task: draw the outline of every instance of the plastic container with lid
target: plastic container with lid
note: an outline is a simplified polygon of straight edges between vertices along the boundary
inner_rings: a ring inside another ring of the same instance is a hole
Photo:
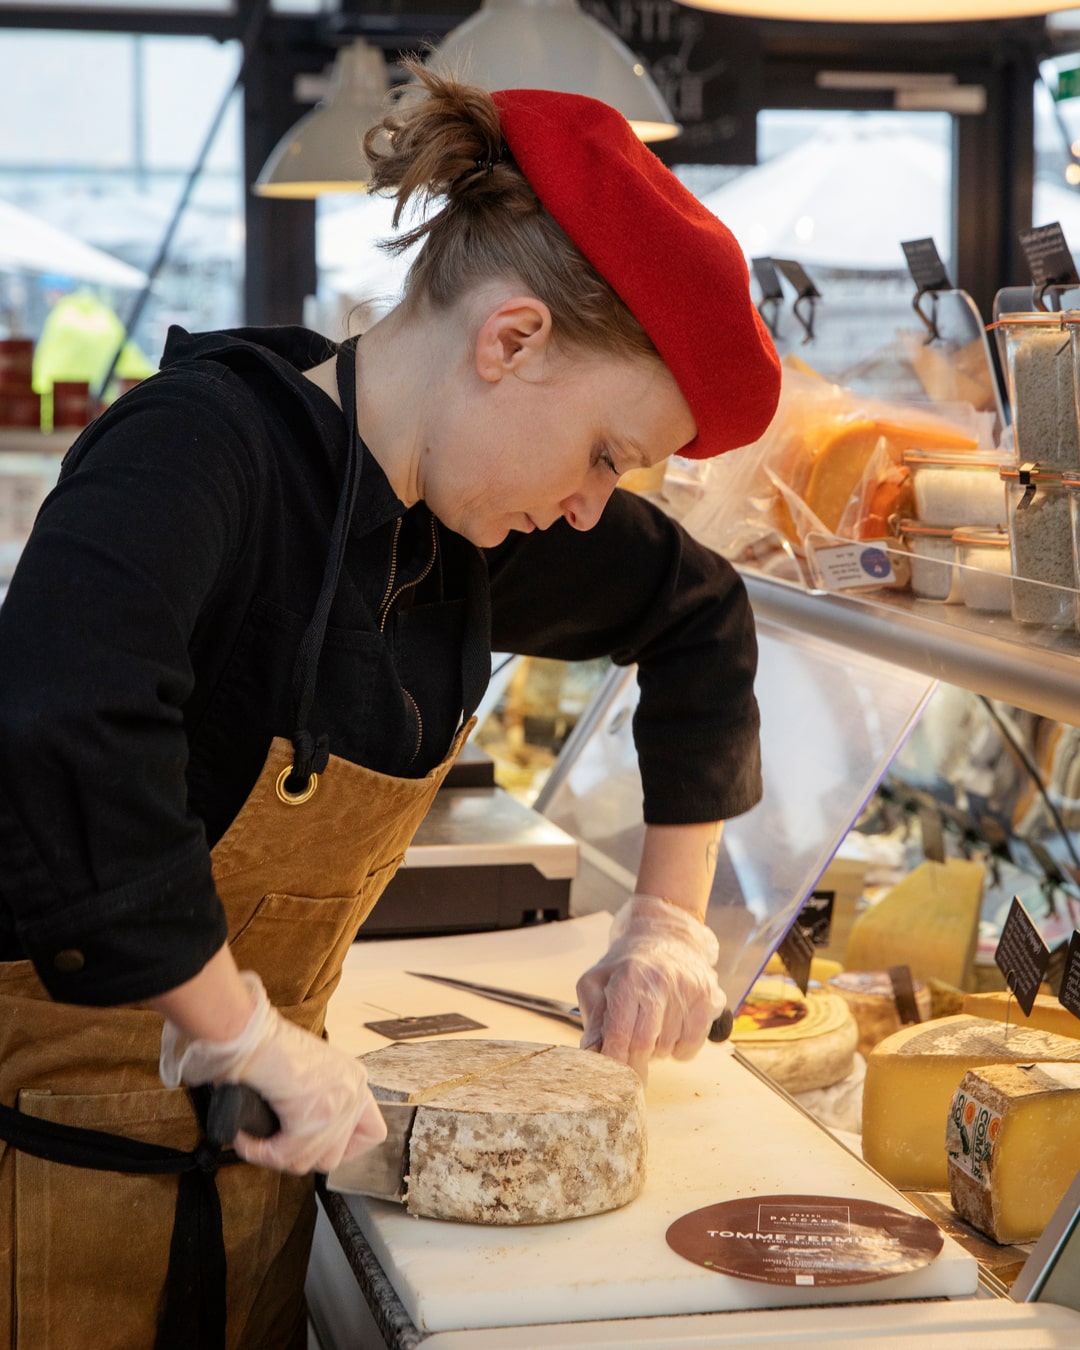
[[[1004,528],[987,529],[970,527],[957,529],[952,533],[962,600],[967,607],[975,611],[990,613],[1011,613],[1012,601],[1011,571],[1012,565],[1009,534]]]
[[[954,565],[955,557],[952,526],[932,526],[916,520],[904,520],[899,523],[900,536],[910,553],[911,591],[920,598],[951,603],[959,603],[961,596]]]
[[[1080,314],[1035,312],[1002,315],[998,325],[1004,334],[1016,457],[1016,463],[1038,462],[1043,468],[1080,471],[1080,414],[1077,407],[1076,384],[1077,342],[1080,331]]]
[[[1063,480],[1062,473],[1027,464],[1000,470],[1007,487],[1012,565],[1012,617],[1018,622],[1061,628],[1075,627],[1076,580],[1070,498],[1074,495]]]
[[[1074,619],[1077,629],[1080,630],[1080,473],[1062,475],[1062,483],[1070,502],[1070,522],[1072,538],[1074,574],[1074,584],[1077,588],[1074,606]]]
[[[1006,460],[1000,456],[925,451],[915,449],[904,452],[904,461],[911,475],[917,518],[924,523],[939,526],[998,526],[1004,523],[1006,516],[1006,501],[999,472]]]

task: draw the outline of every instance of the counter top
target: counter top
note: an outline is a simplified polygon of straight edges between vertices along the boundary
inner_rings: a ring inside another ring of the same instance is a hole
[[[806,1289],[734,1279],[684,1260],[668,1247],[664,1235],[675,1218],[729,1198],[794,1192],[872,1200],[917,1214],[909,1202],[734,1057],[731,1047],[708,1044],[692,1063],[654,1062],[647,1092],[649,1119],[649,1177],[641,1196],[619,1211],[561,1224],[512,1228],[450,1224],[412,1218],[399,1206],[358,1197],[345,1199],[348,1212],[419,1335],[530,1325],[664,1317],[882,1300],[970,1297],[977,1291],[978,1264],[950,1239],[930,1266],[866,1285]],[[536,1015],[410,978],[404,969],[434,971],[565,998],[572,996],[574,979],[606,947],[607,914],[531,928],[461,937],[359,943],[350,951],[341,985],[331,1001],[328,1028],[332,1041],[359,1054],[386,1042],[362,1024],[380,1017],[455,1011],[487,1024],[474,1035],[575,1045],[575,1030]]]

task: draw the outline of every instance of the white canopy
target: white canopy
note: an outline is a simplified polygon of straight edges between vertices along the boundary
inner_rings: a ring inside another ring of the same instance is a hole
[[[0,201],[0,270],[23,271],[60,274],[79,280],[126,289],[140,289],[147,280],[145,273],[127,264],[7,202]]]
[[[949,162],[944,146],[868,119],[854,118],[821,132],[796,147],[743,174],[703,198],[704,204],[732,230],[748,257],[791,258],[805,264],[834,269],[899,271],[907,269],[900,241],[933,237],[944,259],[949,253]]]

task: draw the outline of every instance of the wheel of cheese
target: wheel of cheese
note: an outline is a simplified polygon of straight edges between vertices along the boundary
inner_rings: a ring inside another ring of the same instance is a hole
[[[743,1056],[787,1091],[797,1093],[828,1087],[852,1073],[858,1037],[858,1027],[847,1004],[837,995],[824,990],[812,990],[803,996],[794,982],[781,980],[758,980],[737,1012],[731,1038]]]
[[[887,971],[846,971],[830,977],[827,988],[847,1002],[859,1028],[858,1050],[864,1057],[879,1042],[900,1029],[902,1024],[896,1002],[892,982]],[[913,980],[916,1006],[923,1022],[932,1016],[931,992],[922,981]]]
[[[548,1223],[617,1209],[636,1197],[645,1181],[647,1144],[644,1090],[634,1070],[590,1051],[526,1042],[433,1040],[396,1043],[362,1057],[377,1100],[417,1103],[406,1163],[405,1203],[409,1212],[422,1217],[501,1225]]]

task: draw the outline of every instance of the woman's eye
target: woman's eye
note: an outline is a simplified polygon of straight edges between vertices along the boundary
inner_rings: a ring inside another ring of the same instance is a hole
[[[619,471],[616,467],[611,450],[606,447],[602,447],[599,452],[597,462],[602,465],[615,476],[619,476]]]

